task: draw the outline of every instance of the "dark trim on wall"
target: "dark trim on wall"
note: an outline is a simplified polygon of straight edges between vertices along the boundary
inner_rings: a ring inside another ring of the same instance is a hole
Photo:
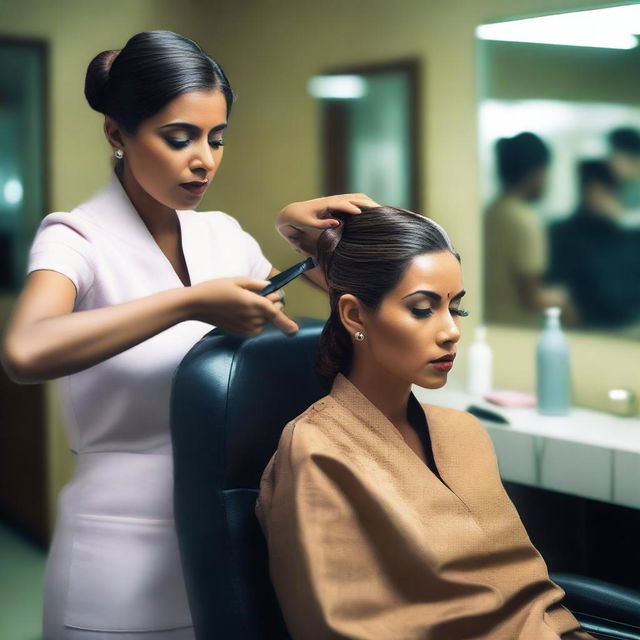
[[[388,61],[333,68],[318,73],[318,75],[367,75],[371,76],[396,71],[403,71],[408,73],[410,94],[409,107],[409,128],[411,133],[410,144],[410,165],[411,169],[410,182],[411,186],[410,193],[411,209],[420,214],[426,204],[423,200],[424,194],[424,186],[421,179],[424,174],[422,154],[423,142],[422,135],[423,99],[421,87],[422,69],[421,59],[415,58],[404,58]],[[336,175],[340,166],[344,175],[344,165],[341,159],[336,157],[337,150],[332,150],[330,154],[323,155],[323,188],[325,194],[344,193],[345,187],[339,188],[345,183]],[[323,111],[322,131],[323,149],[332,149],[331,134],[327,130],[328,118],[340,117],[334,111],[340,108],[327,106]],[[332,108],[335,113],[327,113]]]

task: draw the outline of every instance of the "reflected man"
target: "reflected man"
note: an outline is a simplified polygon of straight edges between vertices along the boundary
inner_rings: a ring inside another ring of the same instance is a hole
[[[628,127],[621,127],[610,132],[607,137],[610,150],[609,163],[614,175],[618,182],[618,192],[622,206],[628,210],[640,210],[640,132],[634,128]]]
[[[524,132],[510,138],[502,138],[496,142],[497,169],[501,185],[501,193],[488,209],[484,223],[485,275],[485,321],[531,326],[539,324],[539,311],[546,306],[562,306],[566,311],[567,301],[561,292],[544,287],[543,278],[547,268],[547,244],[545,226],[533,205],[543,197],[551,155],[547,145],[534,133]]]
[[[610,164],[603,160],[587,160],[579,163],[580,201],[576,210],[568,219],[553,224],[550,229],[551,258],[548,280],[564,285],[568,290],[584,327],[601,329],[630,328],[640,320],[640,232],[623,228],[620,223],[624,210],[619,198],[619,183]]]

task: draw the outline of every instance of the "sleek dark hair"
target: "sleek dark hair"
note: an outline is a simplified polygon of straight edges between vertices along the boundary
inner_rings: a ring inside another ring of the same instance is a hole
[[[330,315],[324,327],[319,343],[316,371],[325,382],[330,383],[339,372],[347,375],[350,368],[353,354],[352,341],[339,316],[338,303],[341,296],[348,293],[356,296],[364,306],[373,311],[378,309],[387,293],[393,289],[401,279],[411,260],[419,255],[432,252],[449,251],[460,259],[444,230],[432,220],[404,209],[383,206],[363,209],[362,215],[333,214],[342,221],[339,227],[326,229],[319,237],[317,247],[317,258],[329,287]]]
[[[511,138],[502,138],[498,140],[495,147],[498,173],[503,185],[509,187],[517,184],[525,178],[531,171],[548,166],[551,156],[549,149],[542,139],[530,132],[523,132]]]
[[[618,186],[618,181],[609,163],[603,160],[583,160],[578,163],[578,177],[581,188],[584,188],[590,184],[596,183],[604,186],[614,191]]]
[[[93,58],[87,69],[85,84],[85,96],[90,106],[95,110],[112,118],[130,134],[135,133],[141,122],[162,110],[172,99],[188,91],[218,89],[224,94],[229,114],[234,100],[234,95],[228,80],[222,68],[192,40],[170,31],[155,30],[139,33],[130,38],[122,50],[104,51]]]
[[[640,155],[640,133],[637,129],[630,127],[622,127],[611,131],[608,135],[608,141],[612,150],[619,151],[634,155]]]

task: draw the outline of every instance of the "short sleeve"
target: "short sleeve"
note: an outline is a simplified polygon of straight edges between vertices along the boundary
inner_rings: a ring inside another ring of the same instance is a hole
[[[76,289],[78,298],[82,297],[92,286],[95,274],[93,254],[93,248],[86,235],[71,218],[71,213],[54,213],[45,217],[36,234],[29,255],[27,274],[40,270],[51,270],[62,274],[71,280]]]

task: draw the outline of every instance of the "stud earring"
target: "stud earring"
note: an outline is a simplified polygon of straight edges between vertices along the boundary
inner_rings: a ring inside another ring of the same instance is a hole
[[[362,341],[366,338],[363,332],[359,331],[356,332],[355,332],[354,336],[357,341]]]
[[[114,155],[115,159],[120,160],[124,157],[124,153],[122,149],[117,149],[114,151]]]

